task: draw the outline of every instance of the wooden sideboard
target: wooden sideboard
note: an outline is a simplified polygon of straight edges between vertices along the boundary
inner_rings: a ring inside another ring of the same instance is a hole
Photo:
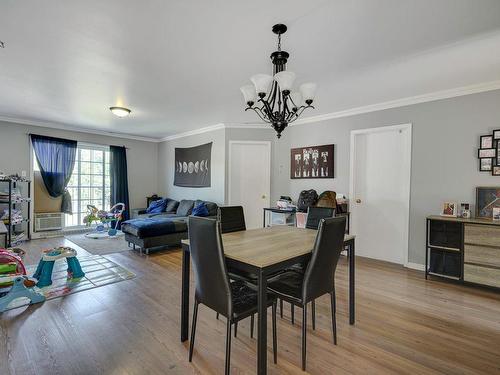
[[[426,265],[425,278],[431,275],[450,279],[465,283],[492,287],[500,289],[500,221],[495,221],[488,219],[466,219],[433,215],[427,218],[426,255]]]

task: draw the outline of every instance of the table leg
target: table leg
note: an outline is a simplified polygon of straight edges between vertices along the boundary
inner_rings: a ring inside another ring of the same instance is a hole
[[[355,322],[355,245],[354,240],[351,240],[349,244],[349,322],[352,326]]]
[[[181,342],[184,342],[188,340],[189,328],[189,299],[190,277],[190,255],[189,251],[184,247],[187,245],[183,245],[182,265],[181,298]]]
[[[267,280],[266,276],[261,269],[258,276],[258,332],[257,355],[258,359],[257,368],[257,373],[260,375],[265,375],[267,372]]]

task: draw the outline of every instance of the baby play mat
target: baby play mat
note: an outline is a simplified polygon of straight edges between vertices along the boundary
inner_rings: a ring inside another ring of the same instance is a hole
[[[47,300],[56,298],[82,291],[134,278],[135,274],[115,263],[99,255],[93,255],[89,256],[79,256],[78,259],[85,274],[84,278],[67,280],[67,263],[63,259],[55,262],[54,268],[52,274],[52,285],[41,288],[36,287],[32,288],[37,292],[45,296]],[[9,305],[9,309],[11,309],[27,305],[29,301],[23,298],[14,301]],[[26,266],[27,275],[33,275],[36,269],[36,265],[31,266]]]

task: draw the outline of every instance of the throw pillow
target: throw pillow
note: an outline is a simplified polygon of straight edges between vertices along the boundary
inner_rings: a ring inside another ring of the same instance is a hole
[[[161,200],[152,201],[146,211],[148,213],[159,213],[164,212],[167,204],[167,200],[165,199],[159,199]]]
[[[203,203],[200,203],[193,208],[192,213],[193,216],[205,217],[209,215],[209,212],[207,207],[205,203],[201,202]]]

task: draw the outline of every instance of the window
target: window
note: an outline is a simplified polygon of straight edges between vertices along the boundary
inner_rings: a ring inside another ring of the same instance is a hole
[[[67,227],[84,225],[83,219],[87,212],[87,205],[92,205],[100,209],[108,210],[110,206],[110,153],[108,147],[89,145],[82,145],[78,144],[75,165],[72,175],[67,187],[72,199],[72,205],[73,215],[65,214],[65,226]]]

